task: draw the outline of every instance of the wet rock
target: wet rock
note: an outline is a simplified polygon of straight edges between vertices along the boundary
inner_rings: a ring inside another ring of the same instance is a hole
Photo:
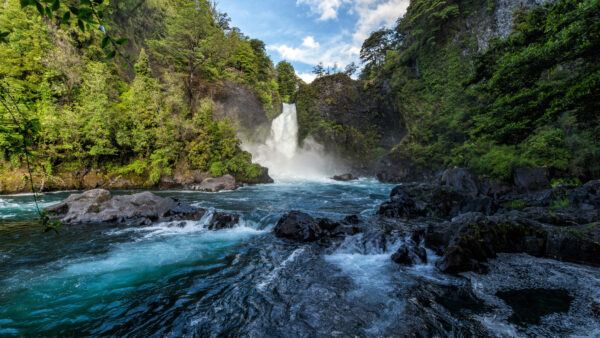
[[[427,262],[427,254],[425,248],[415,246],[413,242],[412,245],[403,244],[391,257],[392,261],[393,261],[399,264],[406,265],[410,266],[419,264],[423,264]]]
[[[217,192],[225,190],[236,190],[237,186],[235,178],[230,175],[225,175],[218,178],[208,178],[202,181],[199,185],[195,185],[191,186],[191,189],[194,190],[206,192]]]
[[[497,253],[525,253],[539,257],[545,257],[572,262],[600,266],[600,226],[596,224],[584,226],[561,227],[545,224],[537,221],[526,212],[520,211],[513,211],[509,213],[486,216],[480,213],[470,213],[459,216],[452,221],[436,227],[431,227],[426,234],[426,244],[444,256],[435,264],[440,271],[448,273],[455,273],[472,270],[479,271],[485,271],[485,266],[481,264],[491,258],[495,258]]]
[[[160,197],[150,192],[146,192],[130,195],[111,196],[109,191],[101,189],[95,189],[79,194],[73,194],[61,203],[48,207],[44,210],[58,219],[65,225],[78,224],[89,224],[112,223],[124,224],[133,226],[150,224],[154,222],[167,222],[189,220],[198,221],[207,213],[204,209],[194,207],[185,203],[169,198]],[[239,216],[220,213],[215,213],[209,227],[212,230],[216,230],[231,227],[239,221]]]
[[[210,221],[208,221],[208,226],[206,227],[210,230],[230,229],[236,226],[239,222],[240,215],[223,213],[219,212],[215,212],[212,216]]]
[[[517,189],[522,192],[532,192],[546,189],[550,188],[550,184],[548,179],[549,173],[547,168],[516,168],[513,174],[514,183]]]
[[[276,236],[305,242],[316,241],[321,235],[321,230],[314,218],[307,214],[299,211],[291,211],[283,216],[276,225],[274,229]]]
[[[315,218],[305,213],[298,211],[290,211],[280,219],[274,229],[275,235],[279,237],[291,239],[306,242],[311,242],[324,239],[324,243],[328,243],[327,240],[336,237],[342,237],[359,233],[360,231],[359,227],[348,221],[355,221],[353,217],[344,219],[341,223],[325,218]]]
[[[357,180],[359,179],[350,173],[345,173],[347,174],[337,175],[333,176],[332,179],[338,181],[350,181]]]
[[[425,217],[430,217],[451,218],[467,212],[481,212],[485,214],[491,214],[496,211],[498,207],[491,198],[485,196],[479,197],[475,197],[467,193],[452,187],[421,183],[413,183],[398,186],[393,189],[391,193],[391,201],[383,203],[378,210],[378,214],[388,217],[406,218]]]

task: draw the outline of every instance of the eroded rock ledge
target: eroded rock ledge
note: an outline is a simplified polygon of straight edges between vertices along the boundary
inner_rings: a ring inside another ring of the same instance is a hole
[[[424,241],[425,245],[442,257],[437,263],[438,269],[449,274],[472,270],[485,272],[485,262],[499,253],[525,253],[535,256],[591,265],[600,266],[600,179],[576,188],[559,187],[534,193],[507,195],[501,199],[495,199],[478,193],[467,184],[457,185],[461,187],[421,183],[400,185],[393,189],[389,201],[382,204],[378,212],[382,216],[403,221],[411,220],[415,225],[412,231],[415,242]]]
[[[209,230],[216,230],[234,227],[239,221],[239,215],[217,212],[207,215],[207,210],[195,207],[183,202],[170,198],[164,198],[149,192],[145,192],[129,195],[112,196],[109,191],[102,189],[93,189],[80,194],[73,194],[63,201],[55,205],[45,208],[46,212],[61,220],[64,225],[81,224],[123,224],[133,226],[150,224],[154,222],[193,221],[198,221],[206,216],[210,216],[206,225]]]

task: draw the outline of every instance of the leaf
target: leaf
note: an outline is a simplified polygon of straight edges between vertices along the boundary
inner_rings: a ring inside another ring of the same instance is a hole
[[[69,7],[70,13],[71,11],[74,15],[78,15],[79,14],[79,10],[78,8],[73,6],[69,6]]]
[[[63,24],[68,22],[69,21],[71,12],[66,12],[63,16],[61,21]]]
[[[85,31],[85,27],[83,21],[80,19],[78,19],[77,24],[79,26],[80,30]]]
[[[107,46],[110,41],[110,37],[109,36],[105,36],[102,41],[101,46],[103,49]]]
[[[30,0],[20,0],[21,9],[22,8],[26,7],[32,4]]]
[[[43,6],[37,1],[36,0],[35,5],[37,9],[40,14],[40,15],[44,16],[45,15],[45,11]]]
[[[52,11],[57,11],[60,7],[60,1],[58,0],[54,0],[53,4],[52,5]]]
[[[115,57],[116,55],[116,51],[114,50],[110,52],[107,56],[108,59],[111,59]]]
[[[116,42],[118,45],[122,45],[128,42],[128,39],[124,38],[121,38],[116,41]]]
[[[51,20],[53,17],[52,9],[50,7],[46,7],[45,10],[46,10],[46,14]]]

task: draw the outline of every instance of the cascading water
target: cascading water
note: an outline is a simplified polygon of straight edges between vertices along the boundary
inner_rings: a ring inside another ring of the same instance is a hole
[[[266,142],[267,146],[290,159],[295,157],[298,146],[298,128],[296,106],[295,104],[290,104],[284,103],[283,106],[282,112],[278,117],[273,120],[270,136]]]
[[[279,180],[299,179],[306,180],[323,180],[343,170],[333,157],[325,153],[322,146],[309,137],[305,139],[301,148],[298,143],[298,126],[296,104],[283,103],[282,113],[276,118],[272,122],[270,135],[264,144],[245,144],[244,149],[252,153],[254,162],[258,163],[269,168],[269,172],[274,179]]]

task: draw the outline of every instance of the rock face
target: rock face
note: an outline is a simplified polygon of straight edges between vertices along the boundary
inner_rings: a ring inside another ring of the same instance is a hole
[[[393,189],[391,193],[391,201],[383,203],[378,210],[378,214],[388,217],[405,218],[428,217],[451,218],[467,212],[481,212],[485,214],[491,214],[497,210],[497,206],[492,199],[486,196],[479,197],[475,197],[467,191],[463,191],[452,187],[421,183],[413,183],[398,186]]]
[[[274,183],[274,181],[269,175],[269,169],[265,167],[262,167],[262,171],[260,176],[255,179],[248,182],[246,183],[253,184],[269,184]]]
[[[95,189],[79,194],[74,194],[58,204],[45,208],[46,212],[60,219],[64,225],[114,223],[130,225],[145,225],[155,222],[167,222],[189,220],[199,221],[206,214],[206,210],[188,205],[170,198],[159,197],[149,192],[144,192],[132,195],[111,196],[109,191],[101,189]],[[216,230],[233,227],[239,220],[239,215],[233,215],[222,213],[214,213],[206,226],[211,230]]]
[[[517,168],[514,172],[514,183],[517,188],[519,192],[525,193],[537,191],[550,188],[550,184],[548,178],[549,173],[547,168]]]
[[[208,178],[202,181],[199,185],[195,185],[191,186],[191,189],[194,190],[206,192],[217,192],[225,190],[236,190],[237,186],[235,178],[230,175],[225,175],[218,178]]]
[[[304,242],[313,242],[319,240],[327,239],[340,236],[351,235],[358,233],[360,229],[354,225],[357,223],[357,217],[346,217],[342,222],[337,222],[324,218],[314,218],[307,214],[299,211],[291,211],[283,216],[278,222],[274,230],[276,236]]]
[[[337,175],[333,176],[332,179],[338,181],[349,181],[358,180],[358,178],[354,176],[350,173],[345,173],[347,174]]]

